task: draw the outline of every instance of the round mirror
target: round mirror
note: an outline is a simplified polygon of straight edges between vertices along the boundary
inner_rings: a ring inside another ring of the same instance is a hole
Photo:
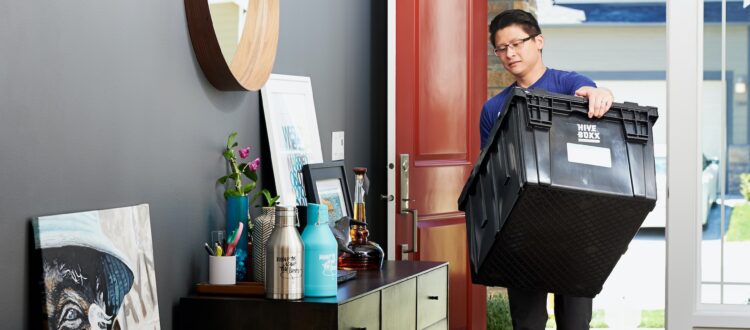
[[[259,90],[269,77],[273,66],[278,42],[279,20],[279,0],[185,0],[187,20],[193,46],[198,61],[207,78],[218,90]]]

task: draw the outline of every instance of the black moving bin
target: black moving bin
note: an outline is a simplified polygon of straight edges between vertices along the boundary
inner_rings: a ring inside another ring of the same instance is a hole
[[[614,104],[602,119],[588,119],[588,101],[578,97],[515,88],[510,94],[482,152],[459,198],[459,209],[465,211],[473,283],[543,291],[591,298],[600,292],[604,283],[647,215],[655,207],[656,193],[652,127],[658,116],[656,107],[641,107],[634,103]]]

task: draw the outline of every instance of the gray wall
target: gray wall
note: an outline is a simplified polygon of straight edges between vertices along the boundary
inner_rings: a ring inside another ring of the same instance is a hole
[[[176,325],[178,299],[188,293],[193,283],[206,279],[206,256],[201,246],[211,228],[223,226],[223,203],[214,181],[225,172],[220,150],[229,131],[238,130],[240,145],[262,146],[265,133],[260,131],[259,92],[218,92],[208,83],[197,64],[188,35],[182,0],[70,1],[0,1],[0,243],[0,324],[9,330],[33,326],[31,304],[39,296],[31,277],[30,250],[33,246],[29,222],[35,216],[127,206],[142,203],[150,204],[158,296],[163,329]],[[384,176],[385,155],[381,140],[384,117],[384,22],[384,8],[375,1],[319,0],[281,0],[281,32],[274,73],[311,76],[325,161],[330,159],[331,131],[346,130],[346,167],[365,166]],[[375,237],[385,243],[385,221],[373,228]],[[373,201],[371,218],[381,217],[383,211]]]

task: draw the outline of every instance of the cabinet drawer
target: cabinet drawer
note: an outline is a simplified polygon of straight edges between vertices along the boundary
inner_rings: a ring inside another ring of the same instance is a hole
[[[418,276],[417,281],[417,329],[424,329],[447,317],[448,289],[448,267],[442,267],[428,273]]]
[[[344,330],[360,329],[375,330],[380,329],[380,292],[376,292],[349,302],[338,307],[338,328]]]
[[[424,329],[425,330],[447,330],[448,328],[448,323],[447,318],[445,318],[431,325]]]
[[[383,318],[381,321],[383,330],[388,330],[393,329],[397,330],[406,329],[416,329],[416,291],[417,282],[416,277],[396,285],[388,287],[382,290],[381,295],[381,307]]]

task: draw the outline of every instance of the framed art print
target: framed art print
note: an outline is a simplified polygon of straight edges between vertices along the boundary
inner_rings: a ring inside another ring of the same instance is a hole
[[[308,164],[303,167],[303,175],[305,184],[307,201],[311,203],[322,204],[328,206],[329,218],[332,222],[344,216],[353,217],[352,206],[346,177],[346,173],[343,161],[337,161],[328,163]]]
[[[262,103],[265,118],[276,187],[282,205],[306,205],[305,193],[301,171],[303,165],[311,163],[322,163],[323,159],[310,78],[306,77],[273,74],[261,90]]]

